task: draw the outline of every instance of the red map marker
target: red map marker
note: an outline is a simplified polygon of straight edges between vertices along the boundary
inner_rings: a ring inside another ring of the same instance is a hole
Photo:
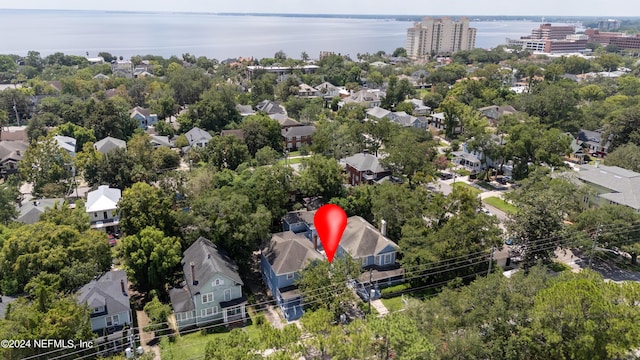
[[[331,263],[333,259],[342,236],[347,224],[347,216],[343,209],[337,205],[331,204],[327,204],[318,209],[314,217],[314,224],[326,254],[329,263]]]

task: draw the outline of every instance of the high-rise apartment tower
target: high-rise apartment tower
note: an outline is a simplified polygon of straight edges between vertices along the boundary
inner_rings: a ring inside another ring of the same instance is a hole
[[[453,53],[462,50],[470,50],[475,47],[476,33],[476,28],[469,28],[469,19],[465,17],[461,17],[457,22],[448,17],[438,18],[425,17],[422,21],[414,23],[414,26],[407,30],[407,39],[406,48],[408,56],[413,59],[424,58],[432,55]]]

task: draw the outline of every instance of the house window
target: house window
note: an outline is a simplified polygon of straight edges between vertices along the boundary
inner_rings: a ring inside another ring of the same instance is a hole
[[[390,264],[392,260],[392,254],[385,254],[384,257],[384,264]]]
[[[106,211],[103,212],[104,219],[108,219],[108,215]]]
[[[110,316],[106,317],[106,323],[108,327],[113,326],[119,325],[119,315],[112,315],[114,316]]]
[[[97,213],[98,212],[94,213],[94,217],[96,217],[97,219],[98,215]]]
[[[224,281],[220,279],[215,279],[214,283],[212,284],[215,286],[219,286],[224,284]]]
[[[201,300],[202,304],[208,303],[213,301],[213,293],[206,293],[208,294],[203,294]]]
[[[224,292],[224,301],[230,301],[231,299],[231,291],[230,289],[226,289]]]
[[[361,260],[362,264],[362,266],[364,266],[368,265],[368,259],[367,257],[363,257]]]
[[[215,315],[217,312],[217,307],[213,307],[209,308],[203,309],[201,311],[201,317],[209,317]]]
[[[104,311],[104,307],[103,306],[99,306],[99,307],[94,308],[93,311],[94,315],[96,313],[99,313]]]
[[[239,307],[235,307],[233,308],[229,308],[227,311],[227,316],[231,316],[240,315],[242,314],[242,309]]]
[[[190,316],[190,313],[188,312],[184,313],[178,313],[177,316],[177,320],[180,321],[185,321],[189,320]]]
[[[286,278],[289,280],[294,279],[294,274],[292,273],[288,274],[287,273]]]

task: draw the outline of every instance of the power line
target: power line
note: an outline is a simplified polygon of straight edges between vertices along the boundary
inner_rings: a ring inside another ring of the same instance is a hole
[[[452,259],[462,259],[452,263],[448,263],[451,259],[444,260],[431,264],[431,269],[426,269],[418,270],[402,280],[406,281],[441,274],[475,266],[486,262],[486,251],[473,253],[471,258],[467,255],[457,257]],[[301,296],[305,305],[310,305],[325,300],[324,296],[327,291],[334,291],[339,289],[344,284],[335,284],[302,293]],[[546,250],[559,247],[554,240],[572,237],[583,234],[583,230],[576,230],[570,234],[555,237],[545,238],[534,240],[534,242],[539,242],[545,246],[537,249]],[[429,288],[435,288],[446,284],[451,280],[446,280],[438,283],[408,288],[396,293],[401,294]],[[267,311],[266,306],[277,305],[277,301],[273,299],[250,305],[250,306],[255,307],[259,306],[264,308],[258,308],[254,310],[257,315]],[[610,232],[609,235],[620,235],[640,230],[640,222],[639,222],[622,231]],[[227,325],[231,322],[222,322],[194,329],[183,333],[189,333]],[[67,350],[68,349],[59,349],[44,353],[27,357],[23,360],[33,359]],[[79,351],[61,355],[53,359],[62,359],[82,352],[94,350],[95,349],[83,349]],[[465,279],[479,275],[486,274],[486,270],[475,272],[458,278]],[[611,243],[611,245],[619,245],[636,242],[636,239],[627,239],[627,240]],[[464,263],[467,262],[467,264],[450,268],[443,269],[444,266]],[[128,328],[129,331],[140,332],[141,326]],[[81,359],[95,355],[95,351],[87,355],[74,358]],[[574,244],[583,241],[579,238],[564,245]],[[103,345],[117,342],[122,339],[116,339],[100,344]],[[172,334],[156,336],[156,338],[170,337]],[[168,325],[168,322],[164,322],[153,325]],[[611,225],[610,230],[616,229],[616,225]],[[415,268],[423,266],[423,264],[409,268]],[[347,288],[341,291],[353,291]],[[432,271],[435,269],[440,269],[442,270]]]

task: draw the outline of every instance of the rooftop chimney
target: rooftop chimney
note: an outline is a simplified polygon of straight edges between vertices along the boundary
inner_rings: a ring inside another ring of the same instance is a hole
[[[128,294],[127,293],[125,287],[124,279],[121,279],[120,283],[121,287],[121,290],[124,295]]]
[[[190,262],[191,273],[192,283],[193,285],[197,285],[197,282],[195,278],[195,266],[193,262]]]
[[[381,222],[381,227],[380,231],[383,236],[387,236],[387,224],[386,220],[382,219]]]
[[[313,234],[313,242],[314,250],[318,251],[318,236],[317,234]]]

